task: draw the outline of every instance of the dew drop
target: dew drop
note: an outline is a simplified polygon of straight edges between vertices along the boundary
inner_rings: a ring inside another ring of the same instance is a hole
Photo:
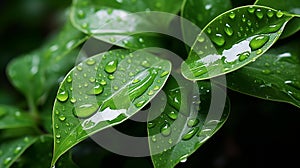
[[[99,106],[96,104],[83,104],[85,105],[81,105],[78,107],[75,106],[73,109],[73,114],[77,117],[81,118],[85,118],[90,116],[96,112],[98,110]]]
[[[169,139],[168,142],[170,144],[174,143],[173,142],[172,139]]]
[[[257,9],[255,13],[258,19],[262,19],[264,15],[263,14],[263,13],[261,9]]]
[[[148,122],[147,126],[149,127],[147,128],[152,128],[156,126],[157,125],[153,122]]]
[[[242,22],[246,22],[246,19],[244,13],[242,16]]]
[[[154,143],[155,142],[158,140],[156,140],[156,136],[152,136],[151,139]]]
[[[143,106],[146,102],[146,100],[142,100],[138,102],[135,104],[136,107],[139,108]]]
[[[153,89],[152,91],[151,89],[147,94],[147,95],[152,96],[154,93]]]
[[[95,60],[93,59],[88,59],[86,62],[87,65],[91,65],[90,66],[95,64]]]
[[[262,70],[262,73],[267,75],[270,74],[271,74],[271,70],[267,69],[263,69],[265,70]]]
[[[60,134],[56,134],[55,138],[56,137],[58,139],[62,138],[61,137],[61,135]]]
[[[169,74],[169,71],[163,71],[165,72],[161,73],[160,77],[164,77]]]
[[[256,52],[257,55],[261,54],[263,51],[262,49],[258,49]],[[254,59],[254,61],[255,61],[255,60]]]
[[[278,10],[276,14],[277,18],[281,18],[284,14],[282,11]]]
[[[251,26],[252,24],[251,20],[248,20],[247,23],[248,26]]]
[[[108,73],[114,73],[116,71],[118,62],[117,60],[115,60],[108,62],[105,66],[105,71]]]
[[[67,91],[61,88],[58,93],[57,95],[57,99],[61,102],[65,102],[68,98],[69,96]]]
[[[120,88],[118,86],[114,86],[113,88],[114,90],[118,90]]]
[[[55,124],[55,128],[58,129],[59,128],[58,124]]]
[[[111,43],[115,43],[116,41],[116,39],[114,37],[110,37],[109,40]]]
[[[184,163],[185,162],[187,161],[187,157],[190,155],[187,154],[185,155],[184,155],[179,158],[180,162]]]
[[[272,33],[276,32],[282,27],[283,23],[279,23],[279,24],[270,25],[268,28],[266,33]]]
[[[4,159],[3,163],[4,165],[8,165],[12,160],[12,158],[10,157],[8,157]]]
[[[108,79],[111,80],[115,79],[115,78],[111,73],[109,76],[108,74]]]
[[[88,23],[83,23],[82,22],[81,27],[84,29],[88,28]]]
[[[14,151],[14,154],[18,154],[22,149],[22,147],[21,146],[17,146]]]
[[[247,59],[250,55],[250,53],[251,52],[248,51],[244,52],[238,55],[239,59],[239,61],[243,61]]]
[[[176,120],[178,116],[178,113],[172,110],[171,110],[167,112],[168,117],[173,120]]]
[[[253,7],[249,7],[248,10],[248,12],[252,14],[253,12],[254,14],[255,9]]]
[[[98,83],[100,83],[100,85],[104,86],[108,83],[104,80],[102,80]]]
[[[161,127],[160,131],[163,136],[169,136],[171,133],[171,129],[170,124],[166,121],[162,127]]]
[[[82,71],[82,65],[80,64],[76,66],[76,68],[78,71]]]
[[[67,82],[69,83],[72,82],[72,76],[70,74],[67,78]]]
[[[78,10],[77,15],[80,19],[83,19],[85,16],[85,14],[83,10]]]
[[[199,128],[197,127],[193,127],[195,128],[192,128],[189,132],[184,135],[183,134],[182,140],[189,140],[198,132]]]
[[[226,24],[224,29],[225,33],[229,36],[232,36],[233,34],[233,30],[229,24]]]
[[[203,42],[205,41],[205,37],[203,36],[199,36],[198,38],[198,42],[202,43]]]
[[[161,88],[158,86],[156,86],[152,89],[155,91],[159,90]]]
[[[196,126],[199,122],[199,120],[197,119],[189,119],[187,123],[187,126],[192,127]]]
[[[214,34],[216,35],[212,36],[212,41],[217,45],[221,47],[222,46],[225,44],[225,39],[222,34]]]
[[[208,34],[211,34],[212,31],[211,28],[208,27],[206,31]]]
[[[236,18],[235,17],[235,13],[234,12],[230,12],[229,14],[229,18],[232,19]]]
[[[104,89],[102,85],[98,84],[96,85],[92,88],[92,89],[87,92],[87,94],[96,95],[98,95],[102,93]]]
[[[250,44],[250,46],[252,50],[256,50],[262,48],[269,40],[269,36],[261,35],[260,35],[256,37],[251,40],[249,46]]]
[[[274,12],[273,11],[269,9],[267,12],[267,16],[270,18],[272,18],[274,14]]]
[[[63,115],[60,115],[59,118],[60,121],[65,121],[66,119],[67,118]]]

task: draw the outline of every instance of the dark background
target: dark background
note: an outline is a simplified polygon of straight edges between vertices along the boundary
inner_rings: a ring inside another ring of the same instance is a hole
[[[297,108],[291,105],[284,103],[271,102],[240,94],[232,91],[228,91],[228,95],[231,101],[231,113],[228,120],[221,129],[183,164],[180,164],[176,167],[228,168],[242,167],[245,168],[282,167],[297,167],[300,148],[299,127],[300,112]],[[6,76],[5,69],[9,61],[16,57],[29,52],[41,46],[49,36],[57,31],[63,23],[63,10],[71,4],[71,0],[0,0],[0,90],[0,104],[7,104],[12,105],[24,103],[24,97],[17,92],[10,84]],[[116,155],[105,150],[100,147],[91,140],[87,140],[73,148],[74,153],[73,157],[76,163],[82,167],[107,167],[152,167],[150,158],[132,158]],[[252,4],[253,1],[242,1],[233,0],[234,6],[239,6],[245,4]],[[146,127],[142,126],[140,128],[146,131]]]

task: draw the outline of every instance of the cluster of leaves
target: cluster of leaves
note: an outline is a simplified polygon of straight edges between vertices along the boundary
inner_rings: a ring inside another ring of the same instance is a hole
[[[234,1],[226,0],[156,0],[100,0],[74,0],[68,13],[68,18],[60,33],[37,50],[13,60],[7,67],[7,74],[12,84],[26,97],[29,111],[5,105],[0,105],[0,167],[77,167],[72,161],[70,149],[90,136],[104,129],[121,123],[140,111],[151,101],[165,102],[165,107],[157,118],[156,113],[148,112],[148,123],[149,147],[154,167],[174,167],[180,162],[184,161],[215,133],[225,122],[229,114],[229,102],[224,90],[224,83],[217,79],[226,74],[227,88],[246,94],[269,100],[285,102],[300,107],[300,76],[296,74],[300,71],[300,56],[299,43],[293,36],[300,28],[300,3],[296,0],[283,1],[275,0],[257,0],[254,5],[236,7]],[[181,29],[184,40],[191,36],[193,41],[191,46],[177,44],[171,47],[165,42],[177,40],[158,33],[172,31],[172,22],[179,13],[184,18],[192,22],[202,30],[195,35],[189,33],[190,27],[182,24]],[[114,49],[88,57],[73,68],[79,53],[78,48],[91,37],[112,45]],[[222,113],[216,118],[210,115],[210,106],[215,106],[211,100],[213,96],[212,92],[219,92],[225,103],[220,105]],[[175,52],[179,45],[181,51],[180,56],[186,61],[179,67],[175,67],[171,54],[160,49],[165,48]],[[145,14],[134,15],[133,12],[166,12],[173,15],[154,19]],[[278,45],[283,38],[291,38],[288,43]],[[58,91],[55,98],[51,94],[54,90]],[[167,96],[160,96],[162,92]]]

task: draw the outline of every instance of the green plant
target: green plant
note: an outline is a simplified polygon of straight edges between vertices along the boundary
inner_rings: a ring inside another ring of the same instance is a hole
[[[72,6],[67,11],[67,21],[58,34],[38,49],[26,55],[14,59],[7,67],[7,74],[13,86],[26,97],[26,108],[0,105],[0,140],[0,167],[58,167],[76,167],[71,158],[72,154],[71,148],[97,132],[122,123],[147,107],[147,104],[156,102],[157,108],[149,112],[147,126],[150,152],[154,167],[175,167],[179,162],[183,162],[221,128],[229,115],[230,107],[229,100],[224,92],[224,87],[263,99],[289,103],[300,108],[300,52],[296,35],[300,27],[300,3],[295,0],[285,2],[276,0],[256,0],[255,5],[239,6],[235,1],[225,0],[187,0],[183,2],[179,0],[114,0],[73,0]],[[202,29],[197,35],[190,32],[191,28],[182,21],[181,30],[183,42],[188,43],[193,38],[192,46],[184,45],[176,39],[161,32],[172,32],[174,17],[179,14],[184,18],[192,22]],[[90,37],[102,41],[101,45],[110,44],[109,51],[93,54],[77,64],[76,59],[84,57],[84,52],[79,50]],[[212,92],[218,92],[224,100],[220,106],[222,113],[217,116],[210,116]],[[174,69],[174,53],[186,61]],[[151,11],[167,12],[162,15],[153,12],[157,18],[150,15]],[[165,102],[164,107],[160,107],[160,102]],[[156,113],[163,108],[160,115]],[[222,75],[226,75],[226,83]],[[136,127],[133,131],[140,131]]]

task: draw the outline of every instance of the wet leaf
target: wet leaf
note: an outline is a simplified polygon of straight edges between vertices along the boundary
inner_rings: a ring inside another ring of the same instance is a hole
[[[84,42],[87,38],[87,37],[73,27],[70,22],[67,22],[58,35],[45,44],[40,48],[26,55],[17,58],[10,62],[7,69],[10,80],[15,87],[25,95],[28,100],[32,103],[37,104],[37,101],[44,95],[46,95],[49,90],[54,85],[58,83],[58,78],[65,74],[74,64],[77,56],[76,52],[74,50],[77,46]]]
[[[1,143],[0,148],[0,162],[1,168],[8,168],[19,158],[21,154],[37,140],[37,138],[33,137],[23,137],[18,139],[5,141],[6,142]]]
[[[55,140],[53,161],[51,162],[54,164],[61,154],[65,153],[69,149],[89,136],[105,128],[121,123],[140,110],[154,97],[164,84],[168,77],[171,69],[170,62],[159,58],[145,51],[141,50],[135,52],[131,52],[126,50],[114,50],[94,56],[77,65],[66,77],[60,86],[54,106],[53,113],[53,129]]]
[[[286,1],[282,0],[258,0],[254,3],[257,5],[263,5],[274,8],[275,9],[290,12],[288,13],[298,14],[299,16],[292,19],[286,26],[286,27],[281,36],[281,38],[284,38],[292,35],[298,31],[300,30],[300,9],[299,11],[300,5],[299,0],[290,0]]]
[[[243,6],[245,7],[236,8],[226,12],[224,14],[220,15],[207,25],[198,36],[186,61],[182,65],[182,73],[187,79],[194,80],[202,80],[211,78],[234,71],[254,61],[271,47],[277,39],[278,39],[286,24],[293,16],[267,7],[259,6]]]
[[[106,42],[127,48],[135,49],[162,45],[161,39],[162,38],[152,33],[145,33],[145,31],[156,33],[167,29],[174,15],[160,14],[155,14],[149,11],[157,11],[177,14],[180,9],[182,1],[178,0],[155,0],[151,1],[143,0],[126,0],[116,1],[106,0],[100,1],[88,0],[84,1],[74,0],[71,16],[72,22],[76,28],[87,34],[92,34],[96,38]]]
[[[167,98],[166,106],[163,112],[159,116],[156,111],[154,112],[150,112],[148,118],[148,129],[150,150],[153,163],[155,168],[172,168],[180,162],[185,162],[189,156],[193,153],[214,134],[218,131],[225,122],[229,114],[229,104],[228,100],[225,106],[226,98],[226,94],[224,90],[209,82],[203,81],[197,83],[193,83],[185,79],[181,79],[185,85],[181,85],[181,83],[179,88],[175,80],[170,78],[163,90],[165,91]],[[161,100],[158,102],[166,102],[165,97],[156,97]],[[221,101],[213,102],[214,96],[217,96]],[[214,107],[214,109],[210,109],[210,105]],[[221,100],[223,97],[224,101]]]
[[[32,117],[18,109],[14,107],[4,105],[0,105],[0,129],[20,128],[25,127],[36,127],[35,122],[32,118]]]
[[[269,100],[273,100],[282,102],[286,102],[294,105],[300,108],[300,76],[298,75],[300,71],[300,54],[299,43],[297,39],[292,41],[281,45],[271,49],[256,61],[242,68],[237,71],[227,75],[227,85],[230,89],[238,91],[242,93]]]

